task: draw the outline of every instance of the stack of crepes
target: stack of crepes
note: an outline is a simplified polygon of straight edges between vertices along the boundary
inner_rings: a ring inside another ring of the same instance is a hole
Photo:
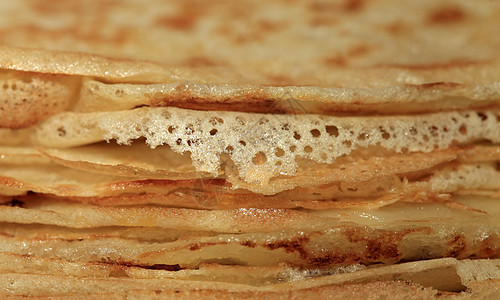
[[[239,298],[307,297],[420,299],[440,296],[477,299],[497,296],[500,289],[500,60],[500,5],[494,1],[259,1],[169,1],[19,1],[2,4],[0,31],[0,270],[0,296],[39,296],[123,298],[214,297]]]

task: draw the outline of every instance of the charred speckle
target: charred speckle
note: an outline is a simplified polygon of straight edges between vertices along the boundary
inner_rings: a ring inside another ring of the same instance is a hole
[[[398,244],[406,235],[417,232],[428,233],[430,229],[425,227],[421,228],[414,228],[395,232],[375,230],[376,238],[369,238],[368,239],[366,229],[361,228],[349,229],[344,230],[344,234],[351,243],[366,242],[366,249],[363,256],[369,260],[376,261],[389,258],[398,260],[400,256]]]
[[[19,207],[23,208],[25,204],[25,203],[17,199],[13,199],[9,202],[4,204],[4,205],[12,207]]]
[[[255,248],[256,244],[255,242],[249,241],[245,241],[240,243],[242,246],[246,246],[251,248]]]
[[[443,24],[456,23],[461,21],[465,19],[466,15],[464,11],[459,7],[443,7],[433,12],[428,18],[428,22],[434,24]]]
[[[64,127],[60,126],[62,127],[60,127],[57,129],[58,135],[58,136],[62,137],[66,136],[67,133]]]
[[[212,246],[216,245],[216,243],[208,242],[206,243],[201,243],[191,244],[193,245],[189,246],[189,250],[193,251],[201,249],[203,247],[208,246]],[[223,242],[222,244],[224,244]]]
[[[199,244],[195,244],[189,247],[189,250],[193,251],[198,250],[201,248]]]
[[[96,263],[110,265],[118,267],[137,267],[145,269],[157,270],[176,271],[182,270],[182,266],[181,268],[179,264],[171,265],[163,264],[145,265],[137,264],[136,262],[128,261],[121,261],[113,260],[108,258],[104,258],[100,260]]]
[[[294,239],[285,241],[281,241],[273,243],[268,243],[265,245],[268,249],[273,250],[277,249],[282,248],[288,253],[298,252],[301,258],[304,259],[308,257],[308,253],[305,249],[305,245],[311,240],[307,237],[302,237]]]
[[[397,245],[393,242],[388,241],[370,240],[366,244],[367,253],[366,257],[370,259],[376,260],[388,258],[395,258],[399,257],[399,253]]]
[[[365,3],[364,2],[363,0],[349,0],[345,2],[344,6],[345,10],[351,12],[355,12],[359,11],[363,8]]]
[[[174,271],[178,271],[183,269],[177,264],[173,265],[159,264],[153,264],[155,265],[147,266],[141,266],[142,268],[154,270],[159,270]]]
[[[450,248],[449,253],[448,251],[447,256],[455,257],[459,257],[461,253],[465,251],[467,247],[466,239],[462,234],[458,234],[454,236],[449,240],[448,245]]]
[[[340,254],[330,253],[322,256],[314,257],[310,258],[308,261],[311,265],[319,267],[337,264],[348,264],[356,262],[359,262],[362,258],[358,255],[354,253],[350,254]]]

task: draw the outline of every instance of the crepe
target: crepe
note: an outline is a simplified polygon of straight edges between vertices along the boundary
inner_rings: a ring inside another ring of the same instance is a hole
[[[0,12],[0,227],[0,295],[7,297],[179,298],[198,297],[253,298],[315,297],[374,298],[491,297],[499,291],[500,227],[500,72],[499,5],[490,1],[453,1],[336,1],[214,2],[184,1],[105,1],[67,2],[16,1]]]

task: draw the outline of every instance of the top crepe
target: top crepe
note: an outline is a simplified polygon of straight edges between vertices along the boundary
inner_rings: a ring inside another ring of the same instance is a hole
[[[439,65],[443,67],[477,61],[486,61],[497,56],[500,45],[500,38],[496,33],[499,22],[500,5],[492,1],[447,0],[443,1],[352,1],[274,1],[270,3],[255,0],[238,3],[231,1],[170,1],[152,0],[146,5],[141,1],[93,1],[82,2],[17,1],[3,8],[0,41],[3,45],[92,53],[128,59],[145,59],[177,66],[200,67],[221,67],[235,69],[273,85],[305,85],[328,86],[333,82],[327,75],[333,69],[344,66],[357,67],[380,65],[408,65],[419,68]]]

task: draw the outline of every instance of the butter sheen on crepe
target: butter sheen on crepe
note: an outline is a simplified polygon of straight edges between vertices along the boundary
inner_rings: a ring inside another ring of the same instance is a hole
[[[500,144],[500,39],[496,33],[500,20],[500,6],[492,1],[365,1],[250,1],[246,2],[150,1],[62,2],[18,1],[1,12],[0,45],[0,295],[7,296],[122,298],[218,297],[235,298],[325,297],[418,299],[435,297],[488,298],[500,291]]]

